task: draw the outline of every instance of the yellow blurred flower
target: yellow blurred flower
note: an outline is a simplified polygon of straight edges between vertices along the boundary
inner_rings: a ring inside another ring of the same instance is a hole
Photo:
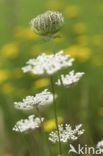
[[[36,83],[35,81],[34,86],[38,89],[45,87],[47,87],[49,85],[49,81],[50,82],[48,78],[43,78],[39,80],[36,80]]]
[[[17,27],[15,31],[15,37],[19,39],[26,40],[37,40],[38,39],[38,35],[32,32],[33,31],[29,28],[27,28]]]
[[[84,35],[79,36],[77,37],[77,41],[80,46],[87,46],[89,42],[89,40],[88,36]]]
[[[45,131],[48,132],[49,132],[54,129],[56,129],[56,126],[55,119],[51,119],[49,120],[44,122],[43,126]],[[58,117],[58,124],[64,123],[63,122],[63,118],[62,117]]]
[[[103,44],[103,35],[94,35],[92,39],[92,42],[94,45],[99,47],[100,46]]]
[[[73,29],[76,34],[82,34],[86,32],[86,25],[83,23],[75,23],[77,24],[73,25]]]
[[[9,43],[7,44],[6,44],[2,47],[1,52],[1,53],[4,58],[8,58],[13,59],[17,57],[19,53],[19,49],[17,44],[15,43]]]
[[[8,79],[9,75],[8,71],[4,70],[0,70],[0,84],[4,82]]]
[[[12,93],[14,90],[13,86],[9,83],[7,83],[3,85],[2,88],[3,92],[7,94],[10,93]]]
[[[64,6],[63,5],[62,1],[58,0],[48,0],[46,3],[46,8],[50,8],[52,11],[52,9],[55,10],[62,10],[60,9]]]
[[[88,60],[91,56],[91,49],[87,47],[77,46],[79,45],[75,45],[71,46],[71,47],[64,50],[66,54],[68,54],[82,62],[84,62]]]
[[[75,18],[79,16],[79,12],[80,10],[79,6],[73,5],[69,6],[67,6],[64,11],[65,16],[69,18]]]

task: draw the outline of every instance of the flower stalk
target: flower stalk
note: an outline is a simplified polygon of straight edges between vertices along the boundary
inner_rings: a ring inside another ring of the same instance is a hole
[[[53,80],[53,79],[52,75],[50,78],[52,91],[53,93],[53,97],[54,111],[55,118],[56,128],[58,133],[59,143],[59,155],[62,156],[62,149],[61,145],[60,136],[58,124],[57,110],[57,109],[55,97],[55,92]]]
[[[38,106],[36,108],[38,115],[40,119],[41,125],[41,132],[40,130],[41,136],[43,133],[43,138],[46,138],[46,133],[44,131],[42,120],[41,114]],[[46,143],[48,147],[48,151],[49,155],[51,156],[51,151],[47,140],[46,139]],[[46,147],[44,151],[46,151],[47,153],[47,149]]]

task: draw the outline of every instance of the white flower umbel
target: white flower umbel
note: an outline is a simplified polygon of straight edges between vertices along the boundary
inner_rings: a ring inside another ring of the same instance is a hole
[[[39,93],[34,96],[27,96],[24,100],[23,98],[22,102],[14,102],[16,108],[19,109],[26,110],[30,110],[36,107],[40,107],[41,106],[47,105],[53,102],[53,94],[52,93],[47,90],[49,89],[45,89],[45,90],[40,93]]]
[[[22,68],[22,69],[24,73],[29,72],[30,72],[37,75],[42,75],[44,74],[51,75],[55,73],[63,68],[65,68],[71,66],[72,66],[72,64],[74,60],[74,59],[67,55],[66,54],[65,56],[63,51],[61,51],[55,54],[48,55],[44,53],[39,56],[35,59],[30,59],[26,64],[28,65]]]
[[[100,149],[101,153],[103,153],[103,140],[102,140],[98,142],[96,147]]]
[[[35,115],[31,115],[27,118],[29,119],[22,119],[16,123],[17,124],[13,127],[13,131],[20,132],[27,132],[31,130],[33,130],[40,127],[41,122],[43,122],[44,118],[39,119],[41,118],[37,117],[35,117]]]
[[[65,143],[67,143],[69,141],[73,141],[78,139],[80,135],[82,135],[84,133],[84,129],[81,129],[82,125],[82,124],[76,126],[74,130],[72,130],[71,126],[69,124],[65,124],[65,125],[62,124],[58,126],[59,130],[60,140],[60,142]],[[49,140],[53,143],[59,142],[59,139],[57,129],[56,131],[52,131],[49,135]]]
[[[80,79],[84,74],[84,72],[80,72],[74,73],[74,70],[70,71],[72,72],[68,72],[70,73],[64,76],[65,75],[61,75],[61,79],[58,79],[56,83],[56,85],[60,86],[61,85],[68,87],[78,82]]]

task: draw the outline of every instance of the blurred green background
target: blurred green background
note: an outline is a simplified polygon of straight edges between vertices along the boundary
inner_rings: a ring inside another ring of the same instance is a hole
[[[41,155],[45,156],[49,156],[48,147],[52,148],[51,149],[51,156],[56,156],[52,151],[56,151],[57,147],[51,144],[48,146],[43,143],[43,138],[39,134],[37,130],[35,132],[28,134],[18,134],[13,132],[12,128],[17,120],[21,119],[26,117],[33,112],[26,112],[15,110],[13,102],[21,99],[28,95],[36,95],[34,94],[41,91],[45,88],[50,88],[50,81],[48,77],[44,78],[45,77],[35,76],[31,74],[22,74],[21,68],[29,58],[37,56],[43,52],[47,52],[48,53],[52,52],[54,48],[57,52],[62,49],[63,49],[66,54],[69,54],[75,58],[76,60],[73,67],[76,71],[82,71],[86,73],[80,82],[74,87],[67,89],[61,89],[57,87],[55,89],[59,96],[57,100],[58,110],[58,115],[60,122],[66,122],[71,123],[71,125],[82,123],[85,129],[85,133],[79,140],[82,144],[86,144],[95,146],[98,141],[102,139],[103,135],[103,0],[41,0],[0,0],[0,44],[0,114],[0,156],[37,156]],[[31,19],[37,15],[42,13],[47,10],[58,10],[62,12],[65,18],[65,23],[63,28],[60,33],[60,38],[53,39],[53,45],[50,41],[46,41],[42,38],[33,33],[30,29],[29,23]],[[46,119],[44,126],[44,130],[48,136],[48,132],[54,128],[54,116],[52,106],[40,111],[41,113]],[[47,149],[47,151],[43,154],[42,148]],[[67,154],[68,147],[64,150]],[[63,71],[60,73],[67,72],[69,71]]]

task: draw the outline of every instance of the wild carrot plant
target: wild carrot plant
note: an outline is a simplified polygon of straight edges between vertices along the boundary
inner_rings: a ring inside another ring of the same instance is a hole
[[[48,140],[49,141],[53,144],[58,143],[59,151],[57,152],[59,156],[64,156],[64,154],[62,150],[62,143],[67,144],[72,141],[76,140],[84,133],[84,129],[82,129],[82,124],[77,125],[73,130],[70,124],[58,124],[58,113],[56,100],[58,99],[58,95],[55,90],[55,85],[57,85],[62,88],[62,87],[66,87],[67,88],[72,86],[78,82],[84,74],[84,72],[79,72],[75,73],[74,70],[71,71],[65,75],[64,74],[60,75],[56,81],[55,83],[54,78],[57,72],[65,68],[67,68],[67,69],[73,65],[74,60],[75,59],[70,56],[64,54],[63,50],[62,50],[58,52],[53,52],[53,54],[49,54],[43,53],[36,58],[29,59],[26,63],[26,66],[22,67],[22,71],[25,73],[30,72],[33,74],[41,76],[47,76],[50,78],[51,86],[51,92],[47,89],[43,90],[42,92],[38,93],[34,96],[26,96],[22,101],[18,102],[14,102],[15,108],[23,110],[30,110],[34,109],[38,111],[38,116],[37,118],[35,114],[30,115],[27,119],[23,119],[17,122],[13,129],[13,131],[20,132],[29,132],[42,126],[45,119],[42,116],[40,112],[40,108],[46,106],[44,105],[49,105],[53,103],[54,107],[54,113],[56,128],[56,130],[49,133]],[[57,33],[63,26],[64,22],[64,18],[62,14],[60,12],[56,11],[48,11],[32,19],[30,23],[33,31],[34,32],[44,37],[49,40],[53,40],[54,37],[57,37]],[[57,155],[56,152],[55,155]]]

